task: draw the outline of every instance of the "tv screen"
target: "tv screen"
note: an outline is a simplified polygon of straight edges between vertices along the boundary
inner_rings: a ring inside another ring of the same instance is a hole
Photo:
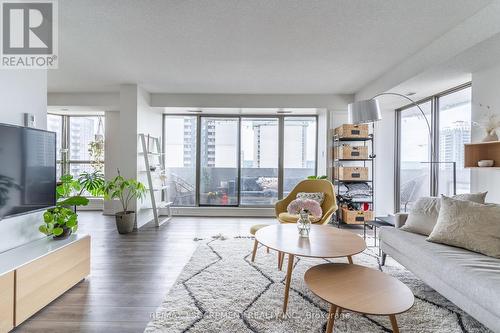
[[[55,189],[56,185],[56,133],[29,128],[0,124],[0,219],[50,207],[55,205],[56,199]]]

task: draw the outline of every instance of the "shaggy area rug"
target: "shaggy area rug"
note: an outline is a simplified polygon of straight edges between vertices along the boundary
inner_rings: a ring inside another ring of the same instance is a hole
[[[268,255],[264,249],[259,248],[255,263],[251,262],[253,239],[244,237],[228,238],[221,237],[208,241],[202,241],[163,303],[152,316],[151,320],[144,332],[260,332],[279,333],[310,332],[319,333],[325,331],[329,305],[310,292],[304,282],[303,275],[308,268],[327,261],[336,262],[347,262],[343,259],[333,260],[298,258],[293,272],[287,316],[283,318],[281,314],[284,290],[285,271],[277,271],[277,254],[272,251]],[[401,332],[438,332],[442,333],[463,332],[490,332],[486,328],[428,286],[388,256],[385,267],[380,267],[378,258],[373,250],[369,249],[353,257],[354,263],[381,270],[399,279],[411,289],[415,296],[415,304],[407,313],[396,316]],[[387,317],[361,315],[356,313],[344,312],[335,322],[335,332],[392,332],[390,322]]]

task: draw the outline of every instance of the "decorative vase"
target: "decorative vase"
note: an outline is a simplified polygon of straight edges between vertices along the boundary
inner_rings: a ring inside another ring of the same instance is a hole
[[[496,132],[496,130],[492,129],[494,130],[488,131],[487,130],[487,135],[483,138],[482,142],[486,142],[497,141],[499,140],[498,136]]]
[[[297,226],[299,233],[300,237],[305,237],[305,238],[309,237],[310,227],[311,229],[311,223],[309,217],[309,213],[302,210],[299,214],[299,218],[297,222]]]

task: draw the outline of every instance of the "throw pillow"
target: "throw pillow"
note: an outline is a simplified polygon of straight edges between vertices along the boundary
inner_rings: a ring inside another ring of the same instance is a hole
[[[441,207],[437,223],[434,229],[427,239],[429,241],[464,248],[472,251],[481,253],[491,257],[500,258],[500,205],[494,204],[480,204],[469,201],[457,200],[443,196],[441,200]]]
[[[431,233],[438,220],[441,199],[437,197],[422,197],[416,201],[411,211],[405,224],[401,229],[405,231],[420,234],[427,236]],[[465,194],[460,194],[453,197],[454,199],[479,203],[484,204],[487,192],[479,192],[481,193]]]
[[[297,199],[309,199],[318,202],[321,206],[324,200],[324,193],[322,192],[298,192],[296,196]]]

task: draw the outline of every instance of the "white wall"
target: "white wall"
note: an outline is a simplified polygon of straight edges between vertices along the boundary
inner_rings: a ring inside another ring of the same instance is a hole
[[[20,125],[24,124],[23,117],[23,113],[33,113],[36,118],[36,127],[42,129],[46,128],[47,85],[47,72],[44,70],[0,70],[0,122],[9,124]],[[4,251],[43,237],[45,236],[38,231],[38,226],[42,220],[42,212],[4,219],[0,221],[0,252]]]
[[[147,174],[140,171],[145,169],[144,154],[137,154],[138,153],[143,151],[142,146],[138,134],[143,134],[158,138],[162,137],[162,125],[163,119],[162,114],[163,108],[150,108],[151,98],[149,93],[140,87],[139,86],[137,92],[138,96],[137,101],[137,141],[138,149],[136,153],[137,158],[136,160],[138,173],[137,174],[137,179],[148,187]],[[152,207],[151,200],[151,196],[149,190],[144,199],[137,202],[138,211],[137,222],[137,227],[139,228],[153,219],[153,212],[150,208]],[[161,200],[161,192],[155,192],[155,197],[157,202]],[[157,156],[151,156],[150,159],[157,162]],[[162,145],[161,138],[160,140],[160,150]],[[149,151],[154,150],[150,146]]]
[[[486,69],[472,74],[472,121],[481,121],[481,116],[485,110],[485,106],[490,106],[491,110],[498,115],[500,120],[500,66]],[[488,191],[487,201],[490,202],[500,203],[500,170],[490,170],[480,169],[482,170],[473,169],[471,173],[471,191],[475,192],[480,191]],[[472,142],[480,142],[484,136],[483,131],[477,127],[473,127],[472,138]],[[480,104],[484,105],[481,108]]]

